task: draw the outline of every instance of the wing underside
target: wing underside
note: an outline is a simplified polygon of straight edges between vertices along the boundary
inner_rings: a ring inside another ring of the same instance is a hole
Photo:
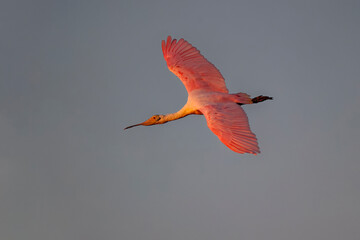
[[[220,140],[223,143],[232,150],[239,153],[247,153],[256,154],[260,152],[255,134],[251,131],[249,125],[247,116],[243,109],[238,105],[234,103],[221,103],[214,105],[208,105],[200,109],[206,118],[207,124],[210,129]]]
[[[163,54],[168,66],[169,70],[175,74],[183,83],[188,92],[190,92],[196,89],[201,89],[219,92],[228,93],[224,79],[219,70],[211,63],[207,59],[201,55],[199,51],[184,39],[176,40],[168,36],[166,43],[163,39],[162,46]]]

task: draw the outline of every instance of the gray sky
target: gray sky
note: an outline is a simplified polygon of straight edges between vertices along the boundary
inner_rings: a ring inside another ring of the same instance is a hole
[[[176,240],[190,239],[209,240],[227,239],[268,240],[339,239],[360,240],[360,140],[360,66],[360,1],[354,1],[120,1],[45,1],[0,1],[0,239],[59,240],[67,239]],[[187,94],[181,82],[167,68],[161,52],[161,40],[170,35],[176,38],[184,38],[198,48],[222,73],[231,92],[246,92],[254,97],[260,94],[274,96],[274,101],[245,107],[253,131],[257,135],[262,153],[258,156],[238,154],[228,150],[208,128],[203,116],[192,116],[160,126],[140,127],[123,132],[123,127],[145,120],[153,114],[175,112],[186,102]]]

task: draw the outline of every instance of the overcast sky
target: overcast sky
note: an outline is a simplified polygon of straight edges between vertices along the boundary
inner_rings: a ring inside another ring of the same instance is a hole
[[[319,240],[360,239],[360,34],[360,2],[355,0],[321,1],[312,0],[298,1],[263,0],[231,1],[129,1],[24,1],[4,0],[0,5],[0,238],[10,240],[116,239],[127,240],[182,240],[186,239],[209,240],[294,240],[315,239]],[[180,80],[167,69],[161,50],[161,41],[169,35],[189,41],[222,72],[230,92],[246,92],[252,96],[271,95],[275,100],[245,107],[251,128],[258,137],[261,155],[238,154],[230,150],[208,129],[203,116],[192,116],[160,126],[139,127],[123,131],[126,126],[144,121],[152,115],[176,112],[187,101],[187,93]]]

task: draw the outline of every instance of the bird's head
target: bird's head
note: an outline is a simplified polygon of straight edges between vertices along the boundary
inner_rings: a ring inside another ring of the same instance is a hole
[[[156,114],[158,115],[154,115],[147,120],[141,123],[129,126],[125,128],[124,129],[124,130],[134,127],[142,125],[144,126],[148,126],[152,125],[165,123],[164,119],[164,115],[160,115]]]

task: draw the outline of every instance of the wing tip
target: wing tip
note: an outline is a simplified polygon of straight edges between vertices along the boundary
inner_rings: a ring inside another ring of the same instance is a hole
[[[228,148],[235,152],[242,154],[246,154],[245,153],[256,155],[261,153],[259,147],[257,146],[255,146],[251,148],[236,146],[231,145],[227,145],[225,144]]]
[[[162,40],[162,49],[165,60],[166,58],[168,54],[167,54],[169,51],[172,45],[176,44],[177,39],[173,38],[169,35],[168,35],[166,39],[167,40]]]

